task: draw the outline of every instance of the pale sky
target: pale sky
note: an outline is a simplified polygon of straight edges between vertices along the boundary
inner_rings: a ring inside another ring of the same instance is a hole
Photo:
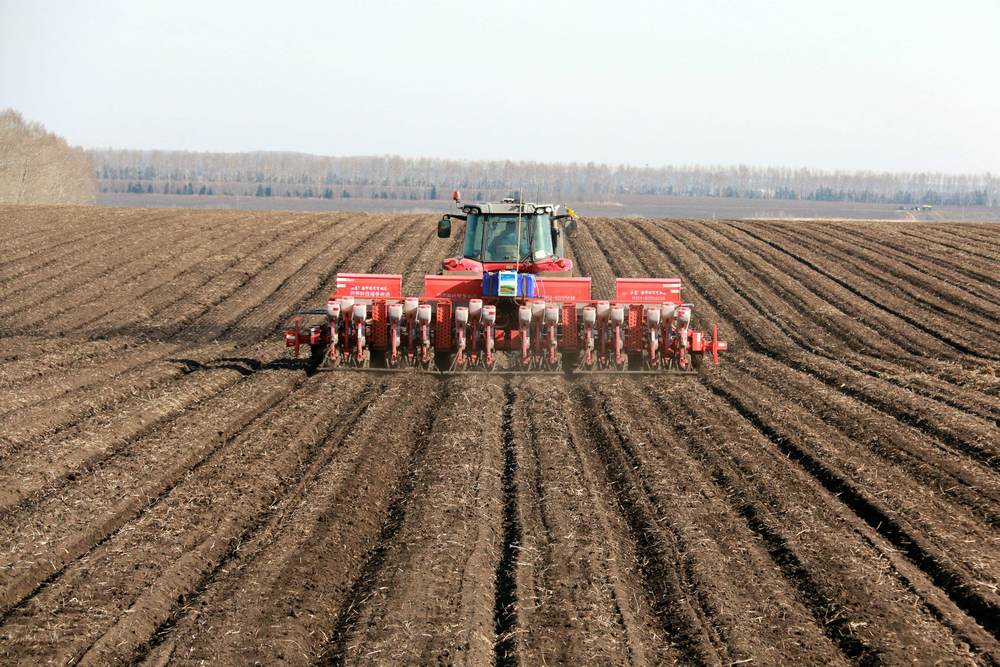
[[[693,164],[742,164],[854,169],[1000,173],[1000,0],[710,0],[570,2],[154,2],[42,2],[0,0],[0,108],[13,107],[79,146],[220,151],[285,150],[327,155],[397,155],[477,159],[520,159],[555,162],[588,161],[638,165]]]

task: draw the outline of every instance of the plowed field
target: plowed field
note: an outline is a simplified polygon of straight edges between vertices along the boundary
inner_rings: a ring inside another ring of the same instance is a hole
[[[614,276],[680,276],[700,324],[717,321],[732,347],[723,368],[687,378],[322,373],[309,375],[285,357],[279,330],[295,307],[321,303],[339,271],[403,273],[412,294],[459,242],[438,240],[428,216],[4,206],[0,221],[0,664],[167,664],[804,664],[999,663],[1000,644],[1000,225],[968,224],[585,220],[571,241],[572,256],[599,296],[610,297]]]

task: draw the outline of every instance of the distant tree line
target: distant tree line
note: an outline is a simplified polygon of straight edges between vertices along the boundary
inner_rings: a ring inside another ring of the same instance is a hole
[[[285,152],[212,153],[124,150],[91,150],[101,192],[129,192],[321,198],[370,198],[424,200],[448,197],[453,188],[461,189],[466,199],[489,199],[520,191],[528,198],[550,197],[579,201],[604,201],[620,195],[666,195],[884,203],[904,205],[931,204],[1000,207],[1000,179],[990,174],[892,173],[865,171],[829,171],[801,168],[733,166],[686,166],[642,167],[588,163],[549,163],[502,161],[466,161],[392,156],[372,157],[327,157]]]
[[[9,109],[0,111],[0,203],[41,204],[91,204],[95,201],[97,185],[94,176],[94,167],[89,156],[82,149],[71,147],[61,137],[46,131],[42,124],[26,121],[18,112]]]

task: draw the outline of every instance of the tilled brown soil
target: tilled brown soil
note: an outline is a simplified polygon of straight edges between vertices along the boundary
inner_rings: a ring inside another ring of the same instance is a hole
[[[723,367],[690,378],[521,376],[307,373],[283,356],[279,331],[294,307],[321,302],[338,271],[402,272],[412,293],[459,242],[438,240],[427,216],[0,206],[0,664],[574,664],[997,664],[1000,660],[1000,226],[966,224],[585,220],[571,241],[570,253],[598,296],[611,296],[614,276],[680,276],[701,325],[716,321],[732,343]]]

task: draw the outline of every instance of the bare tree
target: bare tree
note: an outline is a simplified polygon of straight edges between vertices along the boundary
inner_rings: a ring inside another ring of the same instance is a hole
[[[82,149],[71,147],[62,138],[46,131],[42,124],[27,122],[15,110],[0,111],[0,203],[40,204],[45,203],[74,204],[93,204],[96,197],[96,182],[90,156]]]

